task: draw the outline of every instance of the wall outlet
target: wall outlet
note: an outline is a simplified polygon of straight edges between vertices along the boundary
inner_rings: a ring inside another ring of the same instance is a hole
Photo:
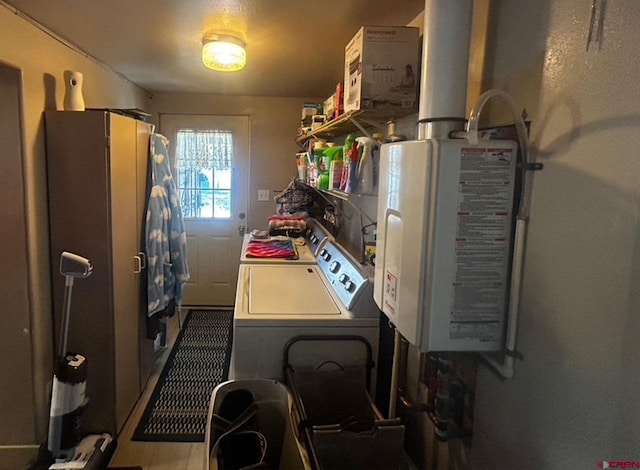
[[[258,201],[268,201],[269,199],[269,190],[267,189],[259,189],[258,192]]]

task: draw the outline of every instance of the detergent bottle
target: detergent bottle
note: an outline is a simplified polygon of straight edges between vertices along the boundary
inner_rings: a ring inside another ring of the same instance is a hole
[[[358,177],[357,190],[359,193],[370,194],[374,192],[374,183],[373,160],[372,152],[375,142],[372,138],[366,137],[358,137],[356,140],[360,156],[358,167]]]
[[[350,134],[346,138],[343,153],[343,169],[340,187],[341,191],[349,193],[355,187],[356,177],[356,172],[358,159],[357,152],[357,143],[355,137]]]

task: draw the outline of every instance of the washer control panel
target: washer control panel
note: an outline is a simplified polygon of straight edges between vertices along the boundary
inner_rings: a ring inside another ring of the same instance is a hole
[[[314,256],[317,257],[326,240],[333,240],[333,239],[328,230],[314,219],[309,218],[306,222],[307,224],[307,228],[305,234],[305,238]]]
[[[320,250],[317,260],[319,267],[346,308],[350,310],[353,308],[359,297],[368,285],[369,281],[368,277],[362,274],[359,263],[332,241],[327,241]]]

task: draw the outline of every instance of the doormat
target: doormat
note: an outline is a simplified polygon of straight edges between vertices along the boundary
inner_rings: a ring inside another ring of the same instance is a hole
[[[143,441],[204,442],[209,403],[214,387],[228,379],[232,339],[233,312],[228,310],[189,310],[182,328],[134,434],[132,440]]]

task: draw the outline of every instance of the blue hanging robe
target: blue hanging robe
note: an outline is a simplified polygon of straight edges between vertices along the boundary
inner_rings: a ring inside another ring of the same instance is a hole
[[[152,134],[150,140],[151,187],[146,218],[145,238],[148,269],[148,313],[149,317],[168,308],[174,301],[179,309],[182,303],[184,286],[190,277],[188,265],[185,227],[177,189],[170,170],[167,146],[169,141],[161,134]]]

